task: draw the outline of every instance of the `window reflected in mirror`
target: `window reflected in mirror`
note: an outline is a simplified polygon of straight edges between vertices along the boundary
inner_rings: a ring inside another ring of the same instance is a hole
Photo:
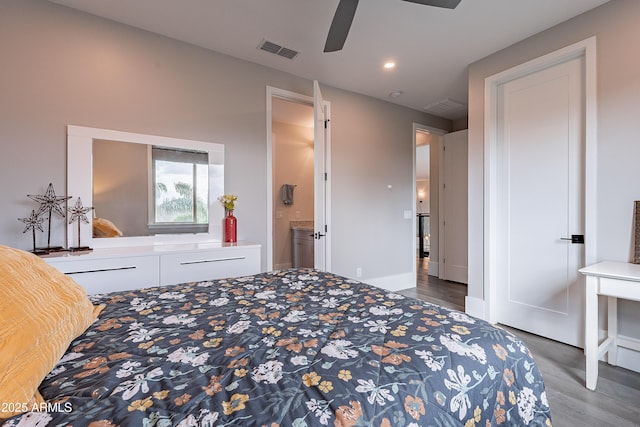
[[[152,200],[154,214],[149,228],[154,232],[182,232],[186,229],[196,232],[205,232],[208,222],[208,154],[203,152],[180,150],[153,146],[152,151],[152,185],[154,196]]]

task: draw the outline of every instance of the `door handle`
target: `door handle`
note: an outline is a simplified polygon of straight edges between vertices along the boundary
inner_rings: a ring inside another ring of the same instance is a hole
[[[319,232],[317,232],[314,234],[314,238],[319,240],[322,237],[326,236],[326,234],[323,234]]]
[[[572,244],[584,244],[584,235],[582,235],[572,234],[571,237],[561,237],[560,240],[564,240],[571,241]]]

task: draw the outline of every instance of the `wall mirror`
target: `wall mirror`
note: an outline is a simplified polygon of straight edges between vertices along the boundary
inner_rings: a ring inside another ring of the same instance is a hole
[[[81,224],[80,237],[83,245],[94,247],[106,247],[205,241],[221,241],[224,210],[218,199],[224,192],[224,148],[223,144],[69,125],[67,129],[67,194],[72,197],[69,203],[74,203],[80,197],[83,205],[95,208],[88,224]],[[68,243],[78,241],[77,227],[68,226],[67,231]]]

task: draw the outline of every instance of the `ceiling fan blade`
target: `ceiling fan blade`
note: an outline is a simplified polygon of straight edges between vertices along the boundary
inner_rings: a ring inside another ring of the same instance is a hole
[[[343,47],[353,20],[358,3],[358,0],[340,0],[331,25],[325,44],[324,52],[332,52],[341,50]]]
[[[451,9],[455,9],[462,0],[403,0],[405,1],[424,5],[444,8]]]

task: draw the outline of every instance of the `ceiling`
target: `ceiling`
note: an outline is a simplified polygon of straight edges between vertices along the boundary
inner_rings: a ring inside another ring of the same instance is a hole
[[[343,51],[323,53],[324,43],[339,0],[50,0],[50,1],[206,48],[332,86],[377,98],[451,119],[461,118],[467,115],[467,65],[490,54],[602,4],[608,0],[463,0],[455,10],[436,8],[399,0],[372,0],[360,1]],[[257,49],[264,39],[299,52],[295,58],[289,59]],[[424,109],[447,100],[455,107],[445,112]],[[383,69],[383,63],[390,60],[398,65],[392,70]],[[402,92],[400,96],[393,98],[388,95],[393,92]],[[456,108],[458,101],[463,106]]]

